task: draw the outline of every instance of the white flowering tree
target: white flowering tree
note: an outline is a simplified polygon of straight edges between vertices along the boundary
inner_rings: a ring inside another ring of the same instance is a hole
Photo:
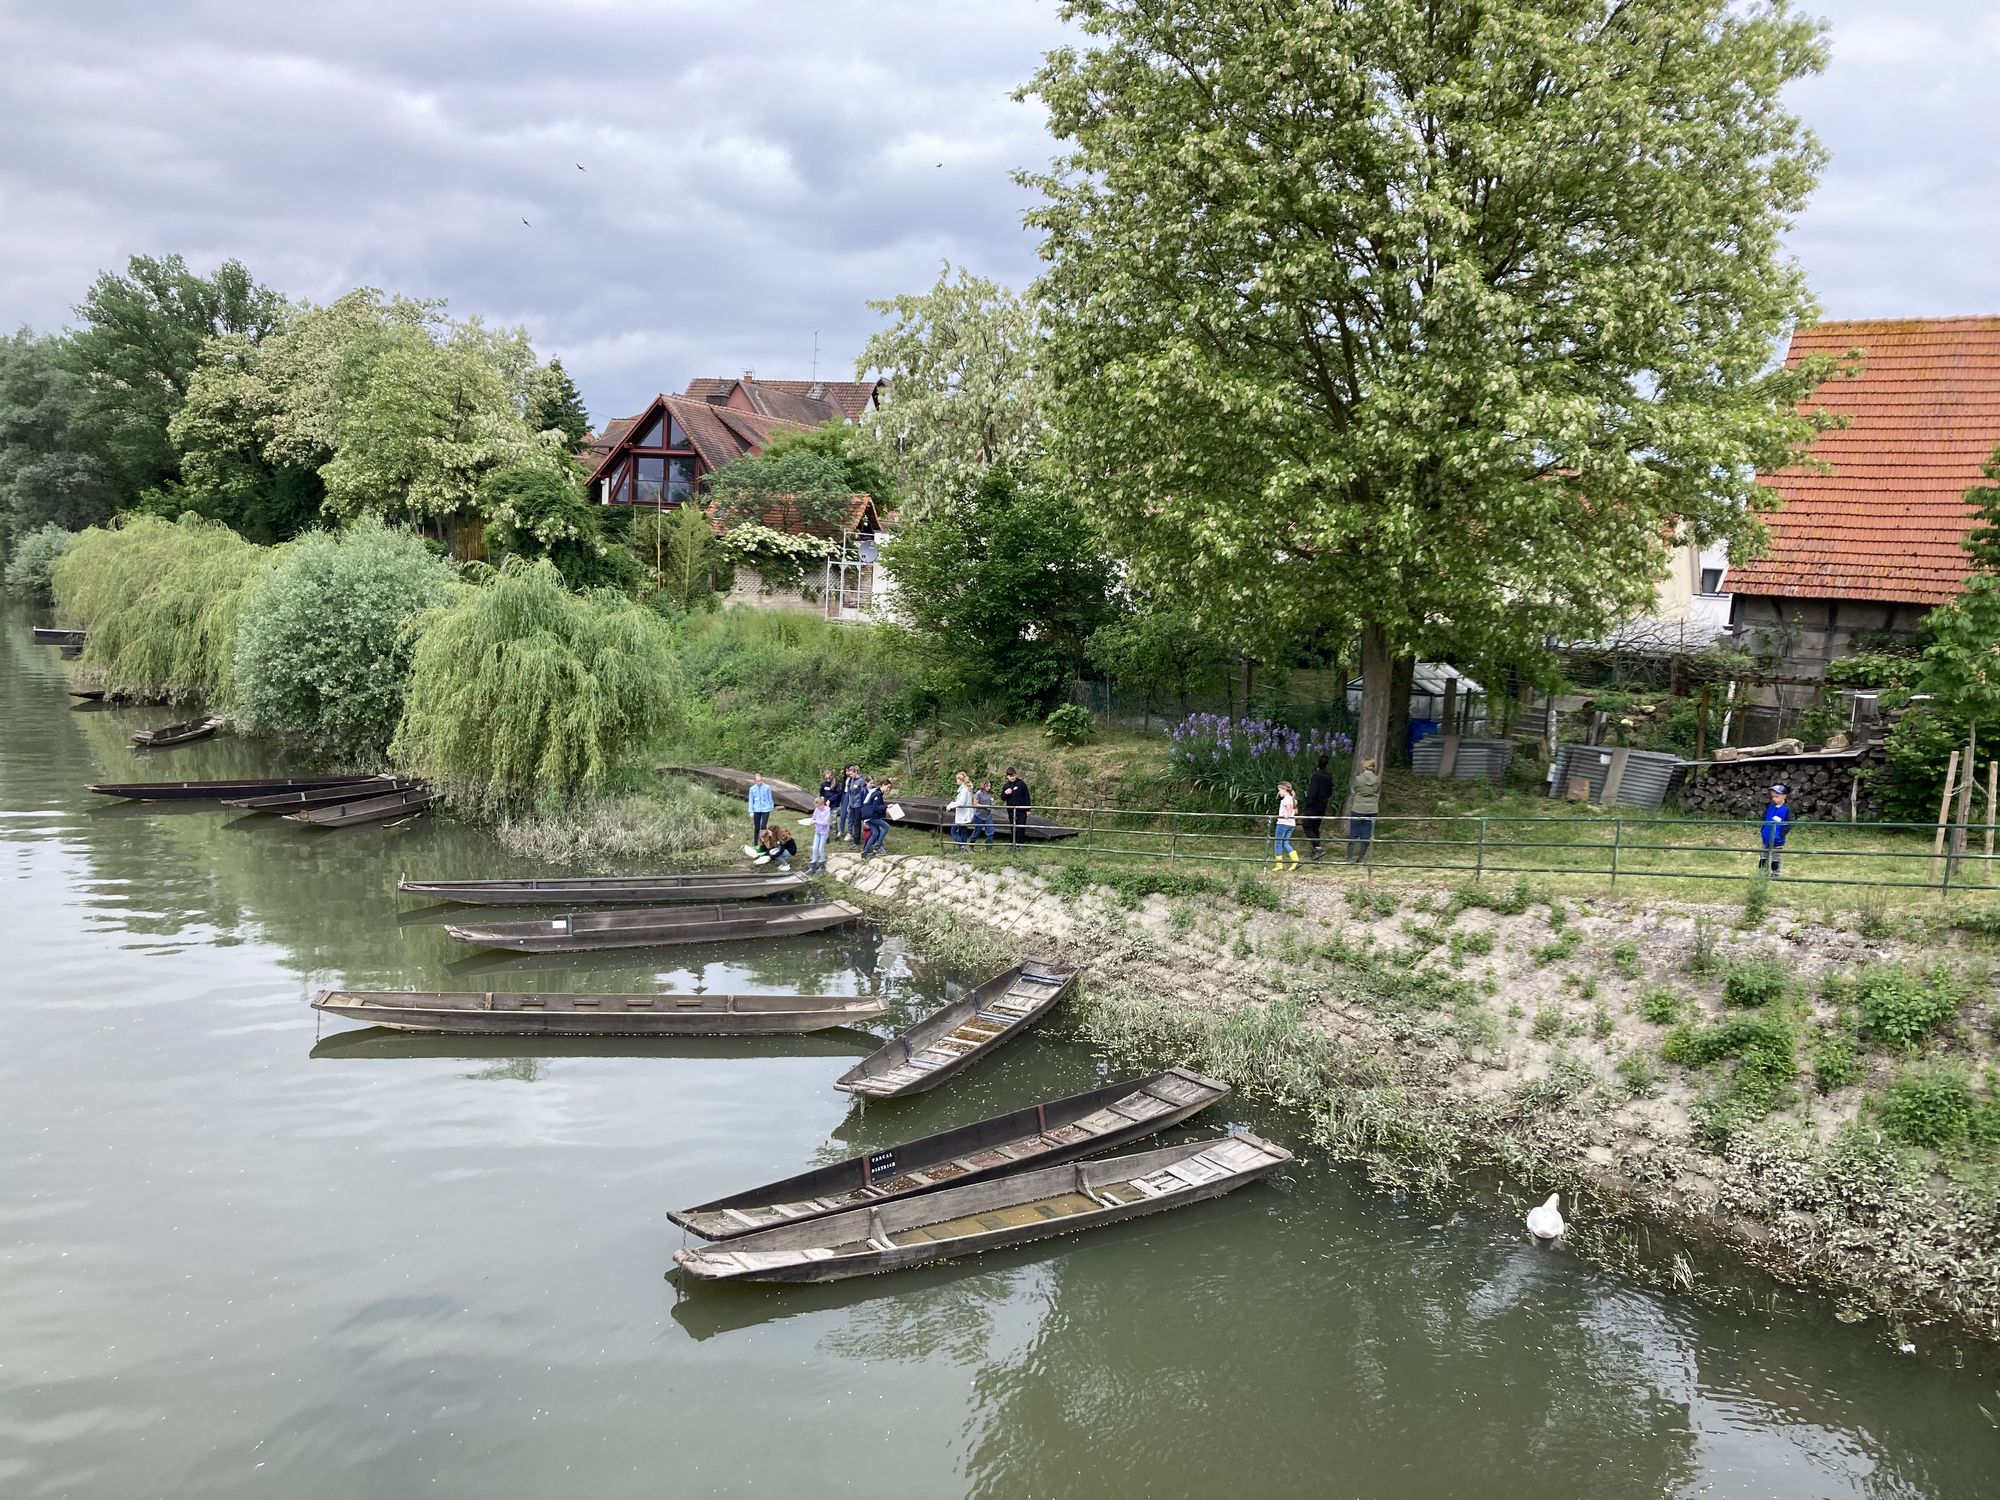
[[[1590,638],[1648,600],[1673,535],[1754,543],[1765,498],[1753,476],[1792,460],[1813,429],[1795,410],[1826,368],[1774,369],[1775,344],[1813,305],[1780,240],[1814,183],[1822,152],[1781,100],[1783,85],[1822,66],[1820,30],[1776,0],[1308,0],[1212,0],[1202,7],[1073,0],[1062,8],[1089,44],[1053,52],[1028,86],[1067,149],[1033,184],[1047,269],[1040,285],[1055,464],[1144,586],[1174,598],[1228,638],[1277,650],[1331,629],[1360,633],[1365,685],[1358,757],[1383,753],[1393,659],[1409,652],[1530,653],[1547,637]]]

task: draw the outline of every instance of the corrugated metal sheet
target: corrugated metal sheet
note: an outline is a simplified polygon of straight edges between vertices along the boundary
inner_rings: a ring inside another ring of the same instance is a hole
[[[1660,810],[1676,769],[1682,764],[1679,757],[1663,753],[1625,750],[1625,766],[1613,804],[1643,810]],[[1552,796],[1565,797],[1572,780],[1585,780],[1590,786],[1590,802],[1603,804],[1606,783],[1619,752],[1611,747],[1570,744],[1559,747]]]
[[[1508,739],[1482,739],[1460,738],[1454,764],[1453,780],[1485,780],[1496,786],[1501,786],[1513,754],[1514,742]],[[1439,776],[1444,752],[1444,737],[1432,735],[1419,742],[1412,750],[1412,769],[1418,776]]]

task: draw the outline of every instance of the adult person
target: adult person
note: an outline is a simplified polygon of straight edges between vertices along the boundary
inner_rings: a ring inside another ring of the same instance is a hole
[[[949,803],[952,813],[951,835],[956,853],[964,854],[973,833],[974,793],[969,775],[961,770],[955,774],[955,789]]]
[[[1300,828],[1301,835],[1308,843],[1308,857],[1315,862],[1323,857],[1322,831],[1323,820],[1330,804],[1333,791],[1333,783],[1329,770],[1329,756],[1322,754],[1318,758],[1316,767],[1310,777],[1302,805],[1303,818]]]
[[[762,836],[774,807],[774,796],[771,788],[760,772],[752,775],[747,794],[747,807],[753,825],[752,846],[760,846]]]
[[[1351,782],[1346,854],[1346,862],[1360,864],[1367,859],[1379,810],[1381,780],[1377,759],[1366,758]]]
[[[816,801],[811,817],[813,836],[809,861],[806,873],[811,874],[823,873],[825,869],[826,849],[833,822],[833,811],[823,794]]]
[[[868,784],[856,764],[846,766],[845,778],[843,782],[840,825],[851,843],[860,844],[862,837],[863,805]]]
[[[974,812],[973,827],[975,840],[982,838],[985,845],[990,846],[994,841],[995,828],[994,811],[996,800],[990,778],[981,781],[974,795]]]
[[[1300,857],[1291,844],[1297,821],[1298,803],[1292,784],[1288,781],[1281,781],[1278,786],[1278,807],[1274,830],[1272,870],[1277,871],[1288,867],[1296,869]]]
[[[1008,808],[1010,827],[1010,843],[1017,845],[1022,844],[1028,810],[1031,805],[1031,796],[1028,784],[1012,765],[1006,768],[999,799]]]
[[[1788,787],[1782,783],[1771,786],[1760,826],[1760,842],[1761,848],[1758,871],[1774,879],[1779,877],[1781,858],[1793,813],[1788,802]]]

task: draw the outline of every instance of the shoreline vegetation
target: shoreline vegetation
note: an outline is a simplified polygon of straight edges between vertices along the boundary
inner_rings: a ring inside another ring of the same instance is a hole
[[[1882,1319],[1900,1341],[1913,1325],[1938,1324],[2000,1340],[2000,1107],[1994,1087],[2000,1028],[1984,935],[1932,933],[1920,939],[1697,903],[1549,899],[1523,883],[1460,890],[1249,878],[1238,892],[1213,881],[1172,896],[941,856],[891,855],[865,866],[843,852],[829,872],[850,897],[922,946],[1002,966],[1036,950],[1089,961],[1072,1024],[1122,1059],[1192,1065],[1301,1114],[1313,1143],[1387,1188],[1442,1196],[1493,1181],[1521,1206],[1552,1189],[1573,1204],[1571,1242],[1588,1257],[1686,1292],[1705,1274],[1687,1254],[1649,1251],[1649,1225],[1829,1297],[1841,1320]]]

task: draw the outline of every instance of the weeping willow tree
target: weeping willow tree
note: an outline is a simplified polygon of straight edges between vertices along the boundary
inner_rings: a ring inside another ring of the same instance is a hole
[[[187,515],[175,522],[137,513],[111,528],[91,528],[79,534],[52,570],[57,613],[66,624],[87,631],[83,669],[110,690],[225,706],[232,703],[236,624],[246,598],[267,572],[276,553],[248,542],[224,525]]]
[[[567,802],[601,787],[619,762],[653,742],[673,721],[678,701],[678,668],[671,629],[654,614],[617,593],[572,594],[549,562],[511,558],[485,584],[411,622],[416,641],[405,708],[389,754],[400,768],[426,776],[456,802],[490,811]]]

